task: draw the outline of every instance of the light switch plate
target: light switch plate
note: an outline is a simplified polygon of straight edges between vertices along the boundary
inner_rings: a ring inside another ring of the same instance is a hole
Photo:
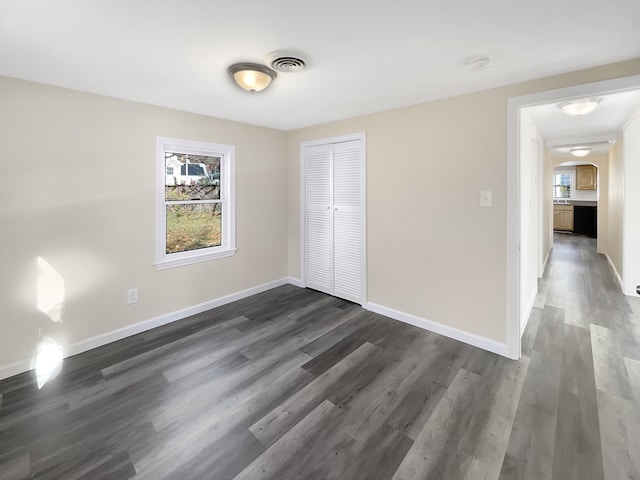
[[[480,206],[485,207],[492,207],[492,191],[481,191],[480,194]]]
[[[139,302],[139,289],[137,288],[133,288],[128,290],[127,295],[127,303],[130,304],[134,304]]]

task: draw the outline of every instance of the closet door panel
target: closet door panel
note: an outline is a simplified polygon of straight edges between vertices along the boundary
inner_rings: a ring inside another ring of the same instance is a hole
[[[305,161],[306,221],[306,272],[307,286],[328,293],[333,294],[333,221],[332,198],[331,165],[331,145],[324,145],[307,148]]]
[[[358,142],[346,142],[334,145],[334,167],[333,171],[334,189],[333,201],[336,206],[343,206],[360,207],[361,199],[361,150]]]
[[[336,207],[334,214],[334,294],[340,297],[356,302],[361,302],[361,238],[359,224],[360,212],[350,207]]]
[[[362,208],[361,191],[362,159],[360,142],[353,142],[335,143],[333,153],[333,186],[334,226],[333,240],[334,262],[334,294],[343,298],[358,302],[362,301]]]

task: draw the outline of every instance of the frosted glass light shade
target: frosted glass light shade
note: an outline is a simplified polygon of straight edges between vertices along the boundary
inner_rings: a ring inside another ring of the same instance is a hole
[[[597,107],[601,100],[600,98],[592,98],[588,99],[566,102],[557,105],[561,110],[569,115],[574,116],[578,116],[585,115],[593,111]]]
[[[570,149],[570,153],[575,156],[578,157],[583,157],[589,154],[591,150],[591,148],[589,147],[578,147]]]
[[[268,87],[271,82],[276,76],[276,72],[263,65],[247,63],[240,63],[229,66],[229,72],[238,86],[249,92],[258,92],[263,90]]]

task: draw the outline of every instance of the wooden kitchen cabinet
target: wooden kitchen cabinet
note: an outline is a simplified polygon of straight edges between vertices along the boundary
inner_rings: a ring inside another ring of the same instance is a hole
[[[554,205],[554,209],[553,226],[554,230],[573,231],[574,216],[573,205]]]
[[[595,190],[597,187],[597,168],[593,165],[580,165],[576,167],[576,190]]]

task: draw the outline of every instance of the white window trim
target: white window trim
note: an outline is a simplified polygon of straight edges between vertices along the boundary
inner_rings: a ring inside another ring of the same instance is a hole
[[[167,269],[235,255],[236,250],[235,199],[235,146],[229,145],[217,144],[164,137],[157,137],[156,148],[156,258],[155,265],[157,269]],[[166,173],[165,156],[166,151],[221,157],[220,168],[220,198],[222,205],[221,245],[213,247],[169,254],[166,253],[166,217],[165,184]]]

